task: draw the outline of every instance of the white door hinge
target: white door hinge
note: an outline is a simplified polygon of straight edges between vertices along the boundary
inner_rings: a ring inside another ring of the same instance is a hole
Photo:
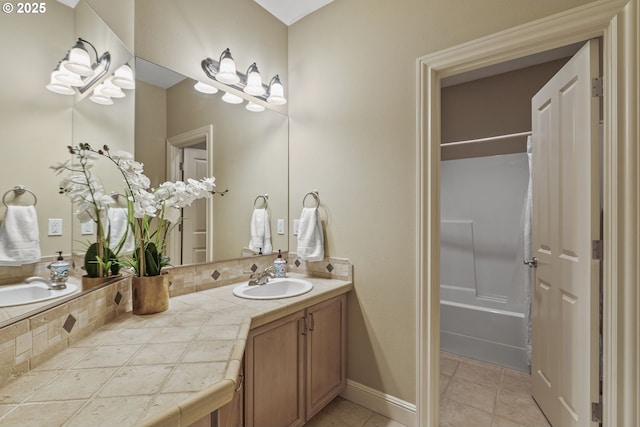
[[[602,77],[593,77],[591,86],[592,92],[592,97],[602,97],[603,95],[603,81]]]

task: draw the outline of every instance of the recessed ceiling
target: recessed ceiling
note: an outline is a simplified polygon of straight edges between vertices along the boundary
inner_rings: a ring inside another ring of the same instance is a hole
[[[307,15],[332,2],[334,0],[254,0],[259,4],[277,18],[288,26]]]

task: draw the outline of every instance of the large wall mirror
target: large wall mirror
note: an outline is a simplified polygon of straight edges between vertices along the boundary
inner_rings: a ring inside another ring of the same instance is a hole
[[[230,104],[222,101],[223,91],[213,94],[204,94],[194,89],[196,80],[140,58],[136,59],[136,158],[144,163],[147,174],[155,186],[165,180],[173,180],[180,175],[172,170],[172,154],[182,159],[185,178],[194,162],[210,163],[219,194],[215,195],[207,207],[205,203],[195,208],[203,210],[201,214],[192,210],[184,212],[184,227],[172,235],[170,255],[174,265],[224,260],[253,255],[248,250],[250,238],[250,223],[253,209],[267,207],[271,225],[271,241],[273,250],[288,250],[288,237],[286,233],[288,221],[288,119],[286,115],[268,109],[261,112],[252,112],[245,109],[246,103]],[[189,234],[202,233],[207,222],[210,226],[208,238],[195,245]],[[277,228],[278,219],[286,226],[279,232]],[[195,219],[208,218],[192,225]]]
[[[4,12],[0,17],[0,34],[6,42],[0,47],[5,63],[0,69],[0,154],[4,164],[0,171],[0,195],[6,195],[7,204],[32,204],[34,200],[29,192],[17,197],[11,189],[20,184],[35,195],[41,257],[54,257],[59,250],[68,257],[78,249],[83,249],[92,236],[81,234],[69,199],[59,194],[60,177],[49,166],[69,159],[67,147],[84,141],[96,146],[107,142],[122,149],[134,150],[134,94],[130,91],[125,98],[115,100],[112,106],[99,105],[90,101],[93,87],[81,94],[63,95],[46,90],[51,73],[79,37],[94,45],[99,55],[108,51],[110,55],[109,71],[98,83],[113,73],[120,65],[133,62],[133,55],[86,1],[82,0],[73,8],[56,1],[46,2],[46,10],[39,14],[21,15]],[[45,303],[0,307],[0,325],[55,303]],[[12,278],[45,273],[35,270],[35,263],[17,266],[0,263],[0,283],[11,283]],[[48,219],[62,219],[62,235],[49,236]],[[4,204],[0,204],[0,219],[4,218],[6,210]],[[91,61],[95,60],[93,49],[87,45]],[[111,185],[106,177],[105,187]]]
[[[247,250],[250,238],[250,220],[254,208],[265,206],[262,196],[267,195],[273,251],[288,250],[288,117],[284,114],[270,110],[257,113],[245,110],[246,103],[235,105],[221,101],[222,92],[206,96],[193,88],[196,79],[204,79],[204,75],[185,76],[133,56],[85,0],[81,0],[74,9],[55,1],[47,3],[47,13],[21,18],[6,14],[0,15],[0,35],[12,42],[3,44],[3,58],[11,58],[11,66],[0,67],[0,157],[6,160],[0,171],[0,195],[17,185],[23,185],[36,194],[42,256],[53,256],[58,251],[69,254],[81,255],[94,238],[93,232],[80,226],[68,199],[58,193],[59,178],[48,166],[67,159],[66,146],[86,142],[97,148],[104,144],[135,153],[136,159],[142,161],[153,186],[175,178],[167,167],[167,147],[174,143],[180,152],[203,149],[206,161],[212,164],[218,191],[230,190],[223,196],[215,195],[205,211],[211,237],[202,248],[184,249],[181,234],[171,240],[172,265],[225,260],[255,255]],[[108,49],[111,54],[111,72],[124,62],[136,67],[136,89],[110,106],[93,104],[86,96],[63,96],[45,90],[51,71],[79,37],[90,40],[100,53]],[[0,326],[57,303],[0,308]],[[95,167],[107,191],[122,191],[120,178],[106,164]],[[63,219],[63,236],[47,236],[48,218]],[[15,270],[21,267],[0,266],[0,279],[24,274]],[[189,135],[202,134],[203,130],[209,130],[210,140],[189,139]],[[283,231],[278,233],[278,219],[284,224]],[[0,218],[4,217],[4,206],[0,205]],[[185,213],[186,218],[200,214]]]

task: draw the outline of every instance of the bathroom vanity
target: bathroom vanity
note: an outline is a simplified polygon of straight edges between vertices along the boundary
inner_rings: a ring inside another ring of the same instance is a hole
[[[264,420],[286,420],[287,425],[301,425],[341,391],[345,383],[346,327],[346,296],[353,288],[351,279],[321,278],[292,273],[292,277],[312,281],[313,289],[303,295],[290,298],[263,300],[240,299],[232,294],[237,283],[172,297],[169,311],[149,316],[135,316],[129,312],[120,314],[113,320],[0,388],[0,426],[33,422],[38,413],[48,412],[48,425],[98,425],[102,424],[148,426],[203,426],[264,425]]]

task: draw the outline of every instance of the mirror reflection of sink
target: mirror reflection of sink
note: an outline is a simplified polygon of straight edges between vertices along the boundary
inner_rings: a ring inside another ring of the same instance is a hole
[[[274,278],[264,285],[249,286],[247,282],[237,286],[233,290],[234,295],[241,298],[263,300],[284,298],[298,296],[313,290],[313,285],[309,280],[290,278]]]
[[[33,303],[40,302],[72,294],[78,290],[78,285],[67,282],[65,289],[55,290],[50,290],[46,284],[41,282],[34,282],[32,283],[23,283],[14,285],[0,286],[0,307],[7,307]]]

